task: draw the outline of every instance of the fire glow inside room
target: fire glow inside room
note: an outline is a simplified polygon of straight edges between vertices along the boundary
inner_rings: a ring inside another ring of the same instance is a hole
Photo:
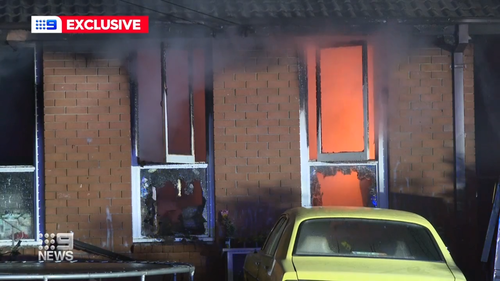
[[[369,162],[376,162],[375,139],[373,69],[373,48],[364,42],[355,43],[326,48],[309,47],[306,52],[307,62],[308,92],[307,96],[309,159],[310,163],[319,162],[331,162],[335,164],[324,166],[310,166],[312,205],[329,206],[371,206],[376,205],[377,181],[377,165]]]

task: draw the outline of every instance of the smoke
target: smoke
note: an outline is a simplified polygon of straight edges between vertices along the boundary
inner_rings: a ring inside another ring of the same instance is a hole
[[[204,67],[204,76],[211,77],[217,82],[219,76],[226,76],[238,73],[245,73],[266,72],[271,67],[279,67],[280,60],[297,60],[297,54],[309,46],[318,47],[358,40],[367,40],[369,46],[373,47],[374,65],[374,75],[376,99],[382,103],[382,108],[398,108],[390,106],[386,95],[392,81],[394,80],[399,63],[408,61],[408,55],[414,46],[412,39],[412,30],[408,27],[394,24],[388,24],[380,27],[375,33],[368,36],[297,36],[285,34],[264,37],[260,36],[252,36],[246,37],[236,34],[227,34],[221,37],[211,38],[206,37],[207,32],[202,28],[196,33],[186,34],[186,38],[166,38],[162,41],[150,38],[145,40],[131,39],[102,41],[93,45],[87,53],[93,54],[91,59],[110,55],[121,60],[125,66],[131,61],[131,54],[140,52],[143,56],[146,49],[151,59],[142,58],[149,61],[141,81],[137,81],[139,90],[144,88],[139,96],[139,134],[140,142],[139,153],[141,159],[152,162],[164,162],[163,123],[163,117],[161,91],[161,62],[153,62],[160,59],[159,48],[161,41],[169,49],[187,50],[194,47],[198,49],[212,50],[212,53],[205,53],[205,62],[214,67]],[[176,111],[177,122],[168,125],[176,127],[169,129],[170,135],[177,130],[177,135],[185,135],[189,116],[185,116],[182,112]],[[178,73],[169,73],[169,81],[183,81],[185,73],[179,69]],[[193,90],[194,94],[201,95],[206,92],[205,85],[195,84]],[[185,106],[187,101],[176,100],[179,110]],[[160,34],[160,31],[151,30],[151,34]],[[384,116],[377,116],[377,120],[385,120]],[[195,142],[204,142],[204,139],[195,139]],[[380,128],[385,128],[384,124],[379,124]],[[141,67],[136,65],[135,71]],[[171,90],[179,87],[172,86]],[[169,96],[176,93],[169,92]],[[183,94],[186,100],[188,95]],[[217,88],[221,85],[213,85]],[[199,67],[196,71],[200,72]]]
[[[161,80],[161,51],[159,47],[162,42],[169,49],[186,50],[194,46],[198,49],[212,50],[211,54],[207,52],[204,57],[207,64],[212,64],[214,68],[196,65],[198,75],[209,77],[238,73],[267,71],[269,67],[282,62],[275,60],[297,60],[297,54],[309,46],[327,46],[331,44],[356,40],[367,40],[374,51],[374,75],[376,99],[383,103],[388,103],[386,94],[400,62],[408,58],[409,51],[412,47],[410,28],[395,24],[382,25],[375,33],[368,36],[347,36],[327,35],[295,36],[291,34],[284,34],[269,36],[250,36],[246,38],[235,32],[227,31],[225,35],[213,38],[207,37],[208,32],[207,27],[189,28],[190,32],[182,37],[170,38],[167,28],[152,28],[148,37],[131,36],[109,37],[103,40],[82,42],[71,42],[61,49],[62,51],[79,53],[89,67],[94,67],[101,60],[113,58],[120,65],[131,70],[131,77],[140,91],[139,98],[139,132],[140,144],[139,153],[144,159],[153,162],[164,162],[164,157],[162,96],[163,86]],[[177,106],[171,108],[171,113],[179,119],[170,125],[170,134],[183,135],[188,123],[186,115],[179,111],[188,102],[176,99]],[[183,81],[186,73],[180,70],[169,74],[169,81]],[[201,95],[208,90],[203,83],[197,83],[192,90],[197,95]],[[150,57],[137,60],[135,65],[131,64],[136,54]],[[149,61],[146,65],[138,66],[145,60]],[[155,39],[152,35],[161,35],[160,39]],[[386,120],[381,116],[377,116],[377,120]],[[185,91],[173,86],[171,90],[176,88],[180,92]],[[143,74],[137,73],[139,67]],[[194,140],[199,143],[205,140]],[[385,108],[393,108],[386,104]],[[187,100],[187,95],[181,95]],[[204,104],[199,102],[199,108]],[[176,94],[169,91],[169,95]]]

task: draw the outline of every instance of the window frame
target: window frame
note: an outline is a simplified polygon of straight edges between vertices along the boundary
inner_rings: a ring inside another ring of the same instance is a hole
[[[131,178],[132,200],[132,235],[133,243],[143,243],[160,242],[164,239],[153,238],[142,235],[142,226],[141,203],[140,191],[141,187],[141,178],[140,174],[142,169],[164,169],[168,170],[191,169],[206,169],[206,186],[209,194],[206,196],[207,228],[208,234],[202,235],[193,235],[200,241],[212,242],[215,238],[215,225],[216,221],[215,200],[215,189],[214,184],[215,180],[214,165],[214,122],[213,99],[212,52],[211,46],[203,47],[204,59],[205,101],[205,124],[206,146],[206,162],[196,162],[194,151],[195,147],[194,136],[194,118],[193,113],[194,99],[189,103],[192,111],[191,118],[192,156],[192,160],[177,162],[167,162],[150,164],[144,164],[139,162],[139,150],[140,144],[138,126],[139,128],[139,116],[138,97],[139,93],[137,85],[137,59],[134,54],[129,67],[131,89],[130,93],[131,103],[131,131],[132,153]],[[165,51],[169,46],[163,42],[155,41],[160,45],[162,106],[164,107],[163,114],[163,140],[167,157],[168,134],[166,107],[166,87]],[[193,53],[194,47],[191,46],[189,55],[190,59],[189,64],[191,68],[193,64]],[[191,73],[190,78],[190,99],[194,93],[192,87],[193,76]],[[180,242],[184,239],[189,240],[189,238],[175,238],[175,242]],[[174,154],[172,160],[178,161]]]
[[[42,241],[39,237],[39,233],[45,233],[45,198],[44,193],[45,189],[44,174],[44,110],[43,83],[43,49],[40,44],[30,43],[21,43],[17,46],[24,48],[33,48],[34,64],[34,97],[33,101],[35,104],[35,115],[34,146],[33,165],[18,165],[0,166],[0,172],[11,173],[17,172],[21,173],[26,172],[32,172],[34,180],[33,183],[33,198],[34,202],[33,215],[33,239],[20,239],[25,246],[36,246],[41,245]],[[14,246],[14,239],[0,240],[0,247],[9,246]]]
[[[366,41],[351,41],[353,42],[337,44],[326,46],[320,46],[315,48],[316,72],[316,116],[317,153],[317,161],[322,162],[362,161],[366,161],[370,160],[369,143],[369,103],[368,66],[368,50]],[[321,124],[322,126],[321,113],[321,58],[320,53],[322,49],[348,47],[353,47],[356,46],[362,46],[362,71],[363,89],[364,139],[364,151],[360,152],[347,152],[327,153],[323,153],[321,143],[322,139]]]
[[[287,216],[286,215],[282,215],[277,221],[270,232],[265,242],[262,247],[262,254],[265,256],[270,257],[274,257],[278,248],[280,239],[283,234],[287,224],[289,220]],[[274,248],[275,249],[269,249],[269,252],[266,248],[269,244],[271,236],[275,233],[280,234],[277,236],[277,242]],[[280,224],[282,220],[283,222],[284,223]]]
[[[169,47],[162,43],[161,48],[161,56],[162,66],[161,70],[162,88],[163,92],[162,97],[164,132],[165,160],[166,163],[185,164],[191,164],[195,163],[195,158],[194,115],[193,80],[193,48],[188,48],[188,89],[190,114],[190,120],[191,154],[187,155],[169,154],[168,131],[168,91],[166,67],[168,63],[166,53]]]

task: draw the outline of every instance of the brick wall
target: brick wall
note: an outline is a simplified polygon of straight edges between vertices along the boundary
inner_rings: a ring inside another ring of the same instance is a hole
[[[452,54],[439,48],[431,47],[411,50],[409,56],[401,60],[397,71],[393,73],[389,95],[389,108],[395,109],[389,111],[389,142],[390,200],[391,208],[404,209],[418,213],[430,220],[439,231],[462,270],[467,271],[467,267],[473,267],[470,259],[477,256],[477,248],[475,243],[463,243],[459,241],[476,241],[475,207],[475,161],[473,65],[472,47],[470,45],[465,52],[465,121],[466,143],[466,163],[468,167],[466,194],[467,198],[465,216],[456,221],[454,207],[454,150],[453,105]]]
[[[394,74],[389,93],[390,110],[389,127],[390,187],[392,203],[394,207],[398,208],[404,205],[412,211],[416,211],[431,220],[439,228],[447,227],[446,218],[453,210],[453,114],[452,91],[451,53],[438,48],[423,48],[416,50],[411,50],[410,54],[399,63],[399,69]],[[419,210],[417,206],[425,206],[420,203],[430,206]],[[441,217],[434,217],[437,210]],[[397,194],[404,194],[412,197],[404,197]],[[414,203],[414,206],[407,206],[407,203]]]
[[[129,253],[131,245],[131,202],[130,173],[131,157],[129,87],[128,76],[120,61],[108,58],[100,59],[66,53],[53,53],[45,52],[44,57],[45,155],[46,232],[55,232],[74,231],[76,239],[122,253]]]
[[[220,42],[213,50],[234,50],[233,55],[228,57],[227,53],[215,51],[214,60],[215,164],[217,210],[229,208],[231,217],[237,219],[240,229],[247,228],[252,232],[258,224],[268,229],[274,222],[277,213],[294,206],[300,206],[299,110],[299,93],[297,69],[297,58],[294,51],[276,46],[272,49],[265,48],[257,50],[250,44],[236,47],[230,42]],[[252,213],[260,212],[261,217],[272,217],[273,222],[251,221]]]

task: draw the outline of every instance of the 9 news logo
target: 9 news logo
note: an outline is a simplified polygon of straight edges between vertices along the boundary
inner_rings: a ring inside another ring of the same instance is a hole
[[[40,233],[39,237],[42,241],[42,245],[38,249],[38,255],[39,261],[72,261],[73,258],[74,237],[73,233],[56,233],[58,234],[50,233]]]
[[[34,33],[62,33],[62,20],[57,16],[32,16],[31,19],[31,32]]]

